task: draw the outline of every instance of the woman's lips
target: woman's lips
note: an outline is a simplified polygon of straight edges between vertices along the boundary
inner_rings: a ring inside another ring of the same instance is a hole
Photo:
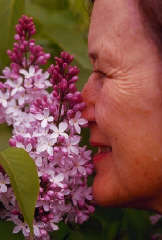
[[[105,145],[98,143],[91,142],[91,145],[97,147],[98,147],[98,153],[93,156],[93,159],[94,163],[95,163],[103,159],[103,158],[107,158],[111,156],[112,154],[112,147],[109,145],[110,146],[106,145]]]
[[[99,153],[94,155],[93,158],[94,163],[95,163],[102,160],[102,159],[106,158],[106,159],[112,156],[112,151],[108,152]]]

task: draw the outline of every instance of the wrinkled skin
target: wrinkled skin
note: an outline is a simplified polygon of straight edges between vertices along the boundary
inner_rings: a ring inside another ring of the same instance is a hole
[[[100,160],[95,163],[96,173],[93,185],[93,192],[96,202],[101,205],[139,208],[144,209],[153,209],[162,213],[162,62],[157,52],[156,46],[144,29],[138,9],[134,0],[96,0],[92,12],[88,43],[89,54],[93,67],[93,71],[82,91],[83,98],[87,105],[82,115],[89,121],[90,133],[90,142],[96,142],[112,146],[112,158],[108,160],[106,157]]]

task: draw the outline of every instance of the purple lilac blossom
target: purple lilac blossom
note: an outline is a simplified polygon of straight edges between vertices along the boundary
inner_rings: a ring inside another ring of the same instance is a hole
[[[13,50],[8,50],[8,54],[11,60],[11,65],[3,70],[3,74],[0,78],[4,80],[0,85],[0,123],[5,122],[13,127],[13,135],[9,142],[11,146],[21,148],[27,151],[34,161],[37,167],[40,181],[40,191],[35,210],[34,227],[34,231],[35,239],[46,240],[50,239],[49,234],[50,231],[58,230],[58,224],[60,221],[82,223],[88,219],[90,214],[94,212],[92,193],[92,189],[87,184],[87,177],[93,173],[93,166],[91,160],[91,151],[86,149],[86,146],[80,147],[80,138],[81,128],[87,126],[87,121],[81,117],[81,112],[85,105],[82,101],[81,93],[77,89],[75,84],[78,79],[79,68],[71,65],[73,57],[66,52],[62,52],[60,57],[55,57],[55,63],[50,66],[47,71],[41,70],[40,66],[46,64],[51,54],[45,53],[42,47],[35,44],[35,41],[31,37],[36,31],[32,18],[23,15],[16,27],[15,43]],[[20,212],[8,178],[3,169],[0,167],[0,200],[4,206],[4,212],[0,216],[15,223],[13,233],[18,233],[20,230],[27,239],[30,232],[28,225],[23,221],[23,217]],[[48,91],[49,86],[53,91]]]

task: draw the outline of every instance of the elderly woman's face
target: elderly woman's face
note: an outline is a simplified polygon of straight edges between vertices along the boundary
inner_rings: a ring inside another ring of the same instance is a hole
[[[101,148],[101,153],[94,158],[94,162],[96,170],[96,174],[93,185],[94,196],[98,204],[113,206],[126,206],[150,209],[159,209],[160,200],[162,204],[162,66],[158,57],[155,45],[144,31],[138,10],[134,0],[96,0],[93,9],[89,34],[89,54],[93,67],[93,71],[83,90],[83,98],[87,105],[83,113],[84,117],[88,119],[90,124],[90,141],[92,145],[104,145],[113,147],[111,153],[105,148]]]

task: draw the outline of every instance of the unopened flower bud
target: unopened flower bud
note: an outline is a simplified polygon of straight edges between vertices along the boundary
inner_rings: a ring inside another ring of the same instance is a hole
[[[45,173],[42,177],[42,181],[45,182],[49,181],[48,180],[48,175],[46,174]]]
[[[74,83],[78,81],[78,76],[73,76],[70,80],[69,83],[71,83],[69,84]]]
[[[94,207],[90,205],[89,207],[88,205],[88,209],[89,213],[92,213],[90,214],[94,213],[95,209]]]
[[[68,119],[69,119],[73,118],[75,113],[74,112],[74,111],[70,109],[70,110],[67,111],[67,115]]]
[[[14,38],[16,41],[20,40],[20,38],[19,34],[15,34]]]
[[[67,85],[67,80],[63,78],[61,81],[60,86],[61,89],[64,90],[66,89],[68,84]]]
[[[69,88],[70,92],[74,93],[77,89],[74,83],[71,83],[69,86]]]
[[[16,147],[16,141],[14,139],[10,139],[9,142],[10,146],[12,147]]]

